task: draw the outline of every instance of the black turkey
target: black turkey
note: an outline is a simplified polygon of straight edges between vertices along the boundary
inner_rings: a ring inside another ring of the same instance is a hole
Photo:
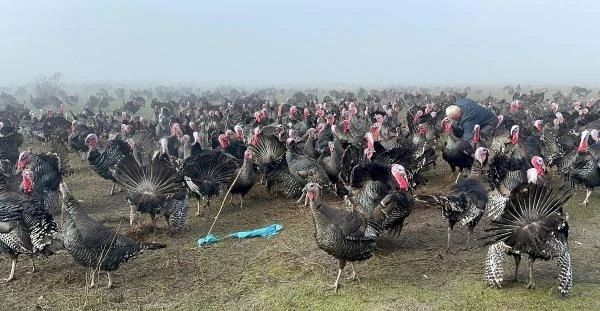
[[[521,260],[521,256],[525,254],[529,255],[529,281],[526,288],[535,288],[533,266],[537,259],[547,260],[556,259],[560,268],[558,289],[561,295],[566,296],[570,294],[572,287],[572,270],[568,242],[568,229],[567,216],[563,210],[564,204],[568,201],[572,194],[571,190],[553,189],[545,186],[530,184],[525,191],[513,195],[507,203],[505,210],[498,219],[492,221],[489,228],[484,230],[490,234],[484,238],[489,246],[485,267],[485,277],[488,285],[501,288],[503,280],[503,273],[502,262],[504,254],[511,254],[515,261],[514,279],[517,280],[519,264]]]
[[[339,267],[337,278],[333,288],[337,292],[341,274],[347,262],[351,263],[353,271],[351,278],[357,278],[353,262],[366,260],[372,257],[375,247],[375,242],[379,234],[401,225],[410,212],[407,208],[412,208],[412,206],[406,206],[392,197],[387,198],[381,202],[378,208],[374,209],[372,213],[367,215],[357,211],[351,211],[344,209],[331,207],[322,202],[320,193],[321,187],[318,183],[306,183],[304,190],[309,201],[315,227],[315,237],[318,247],[337,259]]]
[[[93,170],[105,179],[113,182],[113,184],[109,195],[113,195],[115,189],[116,181],[113,175],[113,171],[116,166],[127,157],[133,157],[131,147],[127,142],[120,139],[114,139],[110,140],[105,148],[101,153],[98,149],[98,136],[95,134],[89,134],[85,140],[85,144],[89,147],[88,160]]]
[[[180,231],[184,228],[187,217],[187,212],[188,194],[183,179],[183,175],[167,163],[158,160],[154,160],[149,165],[141,166],[134,160],[130,158],[118,164],[114,171],[114,177],[120,185],[129,191],[127,200],[131,206],[130,221],[130,225],[133,225],[135,211],[143,213],[149,213],[152,221],[152,225],[154,229],[156,228],[155,215],[160,214],[164,216],[171,231]]]
[[[120,234],[106,227],[89,217],[82,209],[79,203],[72,195],[69,191],[65,183],[60,183],[60,190],[63,196],[62,215],[62,239],[64,246],[72,256],[76,263],[88,268],[92,268],[90,287],[96,287],[95,276],[98,271],[106,271],[108,279],[107,288],[112,288],[113,284],[111,276],[111,272],[117,270],[122,263],[135,257],[146,250],[153,250],[167,247],[163,244],[139,242]]]
[[[35,266],[33,263],[33,256],[38,255],[48,256],[63,248],[57,226],[52,216],[46,209],[42,200],[34,193],[24,194],[14,190],[11,186],[7,177],[0,174],[0,183],[1,187],[0,196],[0,252],[8,255],[11,259],[11,270],[9,276],[3,281],[9,281],[13,280],[17,259],[20,254],[26,254],[31,256],[33,269],[35,272]],[[28,174],[29,170],[25,169],[22,174]]]
[[[187,158],[183,164],[183,172],[184,180],[189,189],[193,192],[198,200],[197,207],[197,211],[196,215],[199,216],[201,207],[199,201],[202,197],[206,202],[205,206],[210,208],[210,201],[212,197],[222,194],[226,187],[230,186],[233,181],[234,175],[237,168],[237,164],[236,159],[219,150],[207,150],[195,156]]]
[[[479,147],[475,152],[475,160],[468,177],[453,185],[445,196],[418,196],[419,199],[431,204],[441,205],[443,218],[448,221],[447,238],[447,251],[451,252],[451,234],[456,224],[463,225],[467,225],[468,231],[468,237],[466,243],[466,249],[470,249],[470,243],[474,229],[481,219],[488,203],[487,190],[482,180],[482,176],[483,166],[487,163],[488,152],[488,148]]]

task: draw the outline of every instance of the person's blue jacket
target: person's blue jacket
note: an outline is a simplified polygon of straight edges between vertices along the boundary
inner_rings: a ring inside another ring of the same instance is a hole
[[[493,130],[497,124],[497,117],[494,112],[483,106],[471,99],[460,99],[455,103],[461,110],[461,117],[458,125],[462,127],[464,131],[463,137],[462,138],[468,141],[472,140],[474,126],[479,123],[481,132],[485,132]]]

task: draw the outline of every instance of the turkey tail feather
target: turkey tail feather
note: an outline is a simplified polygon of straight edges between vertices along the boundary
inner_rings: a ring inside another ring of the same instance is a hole
[[[160,196],[180,196],[185,195],[185,188],[183,185],[180,174],[177,174],[168,164],[161,161],[153,161],[149,166],[140,166],[134,159],[130,158],[120,163],[115,169],[114,174],[115,179],[125,188],[131,192],[150,192]]]
[[[489,239],[485,244],[490,245],[500,241],[504,241],[515,234],[515,230],[521,229],[525,231],[534,230],[538,230],[535,232],[530,232],[532,237],[528,238],[525,233],[522,238],[526,239],[535,239],[541,230],[552,230],[555,228],[539,228],[540,222],[553,216],[559,216],[564,217],[562,209],[563,205],[569,200],[573,193],[570,189],[554,189],[541,185],[529,184],[526,191],[518,193],[512,196],[506,204],[505,210],[498,219],[492,221],[490,228],[483,230],[491,233],[483,239]],[[536,223],[539,225],[528,227],[528,224]],[[530,240],[528,242],[536,242]]]
[[[502,286],[503,278],[503,262],[505,251],[505,249],[507,246],[500,242],[489,246],[485,264],[485,278],[488,285],[494,287],[499,288]]]
[[[563,245],[563,250],[562,254],[557,257],[558,265],[559,265],[560,271],[558,278],[559,282],[559,290],[562,296],[566,296],[570,295],[572,287],[572,277],[573,271],[572,273],[571,259],[568,247],[565,245]]]

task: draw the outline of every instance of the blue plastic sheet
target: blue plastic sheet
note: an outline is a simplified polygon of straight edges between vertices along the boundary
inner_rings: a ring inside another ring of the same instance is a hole
[[[277,234],[282,230],[283,226],[279,224],[273,224],[266,227],[261,228],[249,231],[245,231],[237,232],[230,234],[220,238],[217,237],[212,234],[210,234],[203,238],[199,238],[197,242],[199,246],[215,243],[225,239],[232,238],[236,238],[241,239],[257,237],[269,237],[273,236]]]

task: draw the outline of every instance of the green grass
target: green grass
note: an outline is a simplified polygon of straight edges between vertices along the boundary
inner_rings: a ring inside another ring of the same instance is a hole
[[[71,163],[78,171],[66,180],[75,196],[82,201],[85,209],[94,219],[141,240],[166,243],[167,249],[145,253],[123,265],[113,276],[118,287],[112,290],[84,288],[87,270],[75,264],[69,254],[63,252],[37,261],[38,273],[28,274],[30,267],[26,256],[18,263],[15,281],[0,286],[0,310],[167,310],[527,310],[600,310],[600,262],[597,255],[600,248],[600,217],[597,206],[600,201],[600,195],[594,193],[587,209],[576,206],[584,197],[580,190],[569,202],[570,243],[574,272],[573,296],[565,299],[558,296],[557,283],[558,268],[554,262],[535,262],[537,289],[526,290],[526,263],[521,266],[519,283],[506,282],[502,289],[487,288],[483,278],[486,249],[480,248],[451,255],[445,253],[446,225],[437,209],[418,205],[407,219],[398,247],[379,250],[372,259],[356,264],[360,282],[342,280],[343,285],[338,294],[326,289],[334,280],[337,273],[337,262],[317,247],[314,237],[314,227],[308,208],[295,206],[292,199],[272,198],[257,184],[242,208],[226,207],[217,222],[213,233],[219,235],[280,223],[285,227],[279,235],[266,239],[228,240],[201,248],[196,247],[196,240],[206,234],[221,201],[216,198],[207,218],[194,217],[196,200],[190,200],[190,217],[186,231],[175,235],[163,234],[164,223],[160,218],[158,234],[154,235],[148,230],[149,216],[141,215],[143,227],[135,229],[129,228],[128,219],[129,208],[124,201],[124,192],[111,197],[105,196],[111,185],[88,168],[88,164],[72,155]],[[440,159],[440,166],[431,178],[431,185],[420,191],[443,192],[447,185],[447,167]],[[467,235],[463,228],[456,228],[454,235],[455,248],[461,248]],[[8,274],[10,261],[0,256],[0,274]],[[514,266],[509,257],[505,262],[505,276],[510,275]],[[477,238],[487,221],[482,221],[475,231]],[[341,200],[332,200],[331,205],[341,205]],[[106,277],[101,275],[100,285],[106,284]],[[151,113],[149,102],[143,113]]]

